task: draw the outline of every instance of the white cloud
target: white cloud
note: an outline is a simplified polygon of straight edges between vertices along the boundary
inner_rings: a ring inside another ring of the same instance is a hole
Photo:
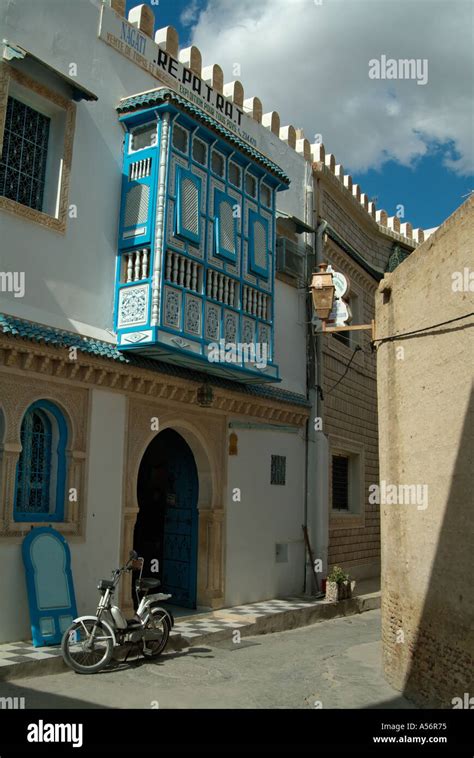
[[[197,0],[191,0],[183,11],[180,16],[180,21],[183,26],[190,26],[196,22],[199,16],[200,8]]]
[[[302,127],[311,143],[316,133],[321,133],[327,152],[333,152],[339,162],[354,171],[378,168],[390,159],[409,166],[435,146],[442,146],[445,164],[460,175],[473,170],[473,60],[471,30],[473,6],[470,0],[323,0],[321,6],[313,0],[210,0],[207,7],[199,16],[191,39],[202,51],[205,64],[217,63],[223,67],[226,81],[231,81],[234,63],[240,63],[246,97],[257,95],[263,100],[264,111],[279,110],[283,123]],[[369,60],[383,56],[396,59],[428,59],[428,84],[419,86],[415,80],[378,80],[369,78]]]

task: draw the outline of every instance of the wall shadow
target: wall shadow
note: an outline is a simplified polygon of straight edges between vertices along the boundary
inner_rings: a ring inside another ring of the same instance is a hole
[[[474,584],[472,573],[474,546],[474,393],[472,390],[457,453],[455,466],[452,474],[449,494],[431,573],[429,587],[424,600],[420,623],[415,641],[404,687],[403,694],[417,702],[441,708],[453,708],[453,697],[461,697],[467,692],[474,696]]]

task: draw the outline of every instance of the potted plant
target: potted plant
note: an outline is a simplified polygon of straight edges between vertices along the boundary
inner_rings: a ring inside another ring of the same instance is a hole
[[[344,599],[348,599],[352,597],[352,588],[349,576],[340,566],[334,566],[328,576],[326,584],[326,599],[331,602],[337,602]]]

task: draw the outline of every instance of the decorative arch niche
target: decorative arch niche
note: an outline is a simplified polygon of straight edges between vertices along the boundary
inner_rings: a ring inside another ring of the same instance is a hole
[[[56,406],[64,418],[67,428],[67,441],[65,450],[66,470],[64,493],[64,519],[55,523],[55,528],[66,536],[82,538],[86,504],[85,476],[86,454],[86,438],[89,403],[89,390],[56,383],[43,379],[32,379],[21,376],[0,376],[0,397],[2,397],[1,422],[3,430],[0,440],[1,453],[0,476],[0,492],[2,496],[0,504],[0,537],[16,538],[19,542],[32,526],[45,524],[36,520],[18,522],[14,520],[15,487],[17,466],[21,450],[21,427],[24,416],[30,406],[39,401],[45,401]],[[70,499],[69,494],[73,489],[77,495],[76,499]]]
[[[189,406],[170,411],[169,404],[149,403],[129,398],[126,464],[124,474],[124,505],[122,521],[122,544],[120,560],[125,563],[133,546],[133,533],[138,512],[137,487],[140,464],[149,445],[155,436],[166,429],[172,429],[181,435],[192,451],[197,468],[199,485],[198,505],[199,517],[197,571],[197,606],[217,608],[224,604],[224,493],[226,458],[225,453],[226,437],[224,417]],[[122,583],[121,601],[125,609],[131,610],[131,579],[128,575]],[[159,419],[159,432],[156,425],[155,419]]]

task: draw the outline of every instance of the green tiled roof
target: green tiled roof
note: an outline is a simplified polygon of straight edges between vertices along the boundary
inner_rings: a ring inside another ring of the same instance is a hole
[[[306,407],[310,405],[304,395],[277,388],[271,388],[264,385],[249,385],[179,366],[135,355],[121,353],[114,344],[60,329],[17,318],[0,312],[0,333],[10,335],[38,343],[42,343],[61,348],[75,347],[83,353],[115,361],[129,366],[148,370],[158,373],[177,377],[201,383],[208,382],[213,386],[247,395],[262,397],[277,401],[289,403]]]
[[[220,133],[228,140],[234,143],[244,152],[248,154],[263,165],[270,171],[278,176],[283,183],[289,184],[290,180],[280,167],[267,158],[261,153],[243,141],[199,108],[178,95],[172,90],[165,88],[155,90],[123,99],[117,107],[117,112],[122,113],[131,112],[146,107],[151,107],[167,100],[179,105],[182,109],[192,114],[201,121],[207,124]]]

